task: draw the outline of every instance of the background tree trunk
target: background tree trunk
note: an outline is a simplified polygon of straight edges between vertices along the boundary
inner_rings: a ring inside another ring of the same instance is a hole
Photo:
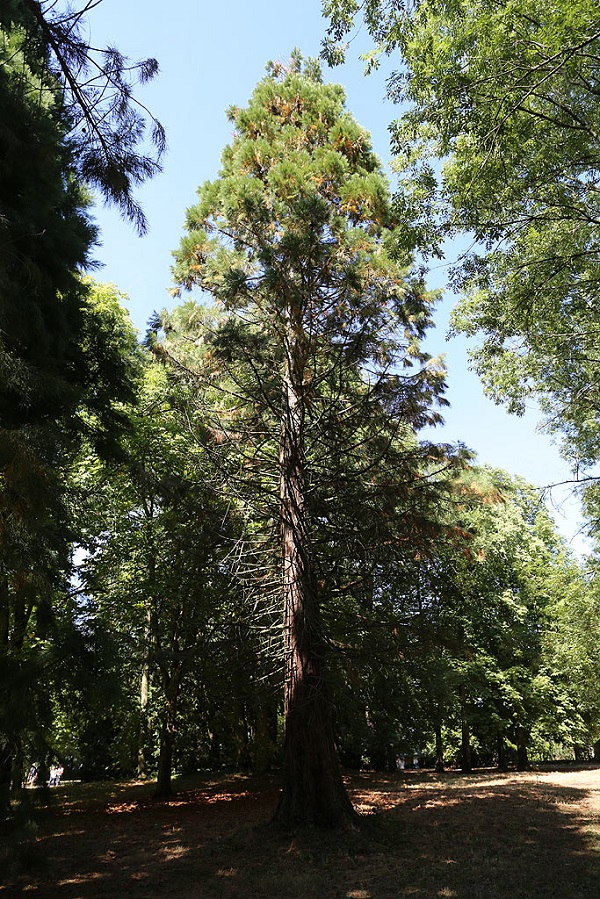
[[[138,737],[138,747],[137,770],[138,777],[145,778],[147,774],[147,764],[146,753],[148,741],[148,710],[150,675],[149,657],[150,653],[151,621],[151,605],[147,603],[142,666],[140,682],[140,719]]]
[[[10,808],[11,784],[13,765],[13,758],[7,743],[0,750],[1,754],[0,759],[0,814],[4,812]]]
[[[435,769],[438,772],[444,772],[444,750],[441,725],[438,721],[435,727],[435,750],[436,754]]]
[[[12,763],[11,786],[11,795],[16,798],[20,793],[22,788],[24,769],[24,755],[22,741],[18,739],[14,754]]]
[[[175,738],[177,717],[178,685],[175,678],[171,677],[165,688],[165,706],[161,715],[160,738],[159,757],[156,789],[154,794],[156,798],[170,798],[173,794],[172,775],[173,750]]]
[[[502,734],[498,734],[497,739],[497,746],[498,768],[503,771],[508,770],[508,764],[506,754],[506,747],[504,738]]]
[[[174,733],[169,721],[163,720],[160,730],[160,740],[159,759],[157,777],[157,786],[154,794],[156,798],[168,798],[173,795],[172,778],[172,761],[173,755]]]
[[[461,713],[461,769],[468,774],[472,771],[472,761],[469,724],[467,716],[466,701],[466,692],[464,686],[460,686]]]
[[[517,726],[517,767],[519,771],[524,771],[529,770],[530,766],[527,748],[528,734],[526,728],[522,726]]]

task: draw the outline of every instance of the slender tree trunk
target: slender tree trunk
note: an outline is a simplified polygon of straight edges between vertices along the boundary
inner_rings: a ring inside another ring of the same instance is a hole
[[[176,704],[168,697],[161,719],[159,755],[156,790],[154,794],[156,798],[168,798],[173,795],[172,776],[173,751],[175,736]]]
[[[497,746],[498,768],[503,771],[506,771],[508,768],[506,753],[506,747],[504,738],[502,734],[497,734]]]
[[[151,628],[151,608],[149,602],[146,609],[146,618],[144,634],[144,642],[142,668],[140,683],[140,720],[138,738],[138,747],[137,770],[138,777],[143,778],[147,777],[147,763],[146,754],[148,742],[148,710],[150,675],[150,667],[149,663]]]
[[[597,741],[594,745],[593,749],[594,751],[593,755],[594,761],[599,762],[600,762],[600,741]]]
[[[10,808],[11,790],[13,763],[13,758],[9,745],[5,744],[0,747],[0,816]]]
[[[444,750],[441,725],[438,721],[435,726],[435,750],[436,754],[435,769],[438,772],[444,772]]]
[[[524,771],[529,770],[530,766],[527,748],[528,734],[526,728],[518,725],[516,734],[517,738],[517,769],[520,771]]]
[[[168,724],[162,724],[160,731],[160,743],[156,790],[154,794],[156,798],[168,798],[173,795],[172,778],[172,766],[174,735]]]
[[[253,768],[256,773],[262,773],[271,769],[277,741],[277,708],[272,697],[260,694],[256,697],[255,714],[255,728],[253,762]]]
[[[11,785],[11,795],[14,797],[18,797],[22,788],[24,768],[24,754],[21,740],[19,739],[18,744],[15,749],[12,762]]]
[[[149,667],[144,663],[141,676],[140,689],[140,717],[138,739],[137,768],[137,774],[139,778],[145,778],[147,775],[147,762],[146,755],[148,736],[148,723],[147,712],[149,688]]]
[[[176,667],[172,672],[163,671],[163,680],[165,699],[165,704],[161,718],[160,733],[159,759],[157,777],[157,786],[154,794],[156,798],[168,798],[173,795],[172,776],[173,751],[176,732],[180,679],[181,671]]]
[[[281,553],[284,609],[284,688],[285,720],[283,789],[273,823],[283,828],[310,825],[337,827],[348,824],[356,817],[342,780],[334,737],[333,711],[326,687],[324,650],[305,496],[304,409],[302,391],[303,369],[299,344],[292,332],[287,348],[288,363],[284,386],[280,448]]]
[[[466,700],[466,692],[464,686],[460,686],[461,713],[461,770],[469,774],[472,770],[472,759],[470,737],[470,729],[467,715]]]

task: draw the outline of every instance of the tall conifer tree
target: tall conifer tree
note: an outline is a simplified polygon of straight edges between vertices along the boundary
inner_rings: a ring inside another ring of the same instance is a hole
[[[187,233],[177,254],[175,277],[181,286],[205,290],[225,307],[226,317],[198,335],[204,347],[201,376],[214,389],[217,369],[229,399],[217,402],[220,418],[213,432],[215,451],[234,450],[246,457],[235,478],[249,474],[277,522],[279,589],[283,609],[285,710],[284,787],[275,820],[283,826],[310,823],[340,825],[354,817],[338,768],[333,715],[326,677],[327,635],[321,622],[325,599],[324,556],[341,537],[335,531],[340,495],[362,492],[363,508],[377,514],[386,494],[392,516],[401,490],[409,493],[421,460],[441,454],[416,442],[414,429],[437,420],[436,404],[443,387],[443,373],[420,351],[419,342],[430,322],[431,297],[410,273],[410,258],[388,203],[388,186],[367,135],[344,109],[344,91],[339,85],[323,84],[318,66],[310,61],[303,67],[298,53],[288,67],[270,64],[268,76],[258,84],[246,108],[228,111],[234,130],[233,142],[223,152],[220,177],[199,189],[199,203],[187,212]],[[180,370],[188,371],[193,363],[179,353]]]

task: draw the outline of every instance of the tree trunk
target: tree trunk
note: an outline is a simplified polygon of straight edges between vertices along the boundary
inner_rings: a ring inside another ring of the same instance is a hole
[[[19,740],[16,746],[12,764],[11,785],[11,795],[14,797],[18,797],[22,789],[24,769],[24,754],[21,740]]]
[[[257,773],[262,773],[270,770],[274,758],[277,741],[277,707],[272,697],[260,694],[256,697],[255,714],[255,730],[253,750],[253,770]]]
[[[502,734],[498,734],[497,739],[497,748],[498,768],[503,771],[506,771],[508,768],[508,764],[506,754],[506,747],[504,738]]]
[[[179,693],[178,679],[172,675],[168,678],[165,674],[165,706],[161,718],[159,757],[156,789],[154,794],[155,798],[168,798],[173,795],[172,778],[172,770],[173,752],[176,730],[178,697]]]
[[[598,741],[594,744],[593,751],[594,749],[593,755],[594,761],[599,762],[600,762],[600,741]]]
[[[156,790],[154,794],[156,798],[168,798],[173,795],[172,778],[172,767],[174,736],[174,730],[169,719],[170,715],[166,711],[161,722],[160,733],[160,742],[159,755]]]
[[[436,772],[444,772],[444,750],[441,725],[440,723],[436,723],[435,730],[435,751],[436,755],[435,768]]]
[[[529,770],[530,766],[528,757],[527,744],[528,736],[526,728],[522,726],[518,726],[516,735],[517,737],[517,769],[520,771],[524,771]]]
[[[11,795],[11,788],[13,765],[13,758],[9,745],[5,744],[0,747],[0,816],[3,816],[6,811],[10,809]]]
[[[464,686],[460,686],[461,713],[461,770],[469,774],[472,770],[472,761],[469,724],[467,716],[466,701],[466,692]]]
[[[283,775],[283,789],[274,819],[276,825],[285,829],[309,825],[336,827],[350,824],[356,817],[342,780],[334,737],[333,711],[326,687],[324,649],[305,495],[303,368],[299,335],[301,328],[288,332],[287,366],[284,388],[280,448],[281,552],[284,612],[284,701],[285,725]]]
[[[150,653],[151,621],[151,608],[148,602],[146,613],[142,667],[140,683],[140,719],[138,737],[137,776],[144,779],[147,775],[147,764],[146,753],[148,742],[148,710],[150,675],[149,657]]]

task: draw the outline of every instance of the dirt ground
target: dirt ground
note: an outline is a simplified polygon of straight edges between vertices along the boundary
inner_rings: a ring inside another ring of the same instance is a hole
[[[0,898],[22,896],[34,899],[96,899],[100,897],[210,899],[374,899],[600,899],[600,768],[574,767],[520,774],[485,771],[469,775],[406,771],[394,775],[360,774],[346,779],[354,804],[364,817],[364,826],[349,834],[311,833],[286,837],[268,828],[278,795],[275,779],[238,776],[179,780],[176,798],[166,803],[152,800],[152,784],[64,784],[51,793],[51,804],[40,812],[36,838],[0,878]]]

